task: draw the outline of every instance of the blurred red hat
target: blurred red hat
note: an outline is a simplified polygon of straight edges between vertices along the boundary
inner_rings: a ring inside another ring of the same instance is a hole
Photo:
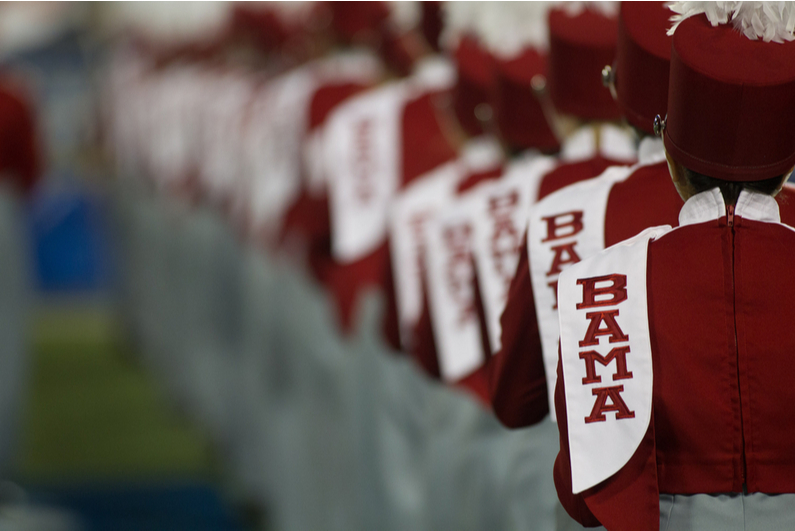
[[[668,103],[668,115],[664,135],[665,148],[675,160],[692,170],[715,178],[732,181],[762,180],[784,174],[795,165],[795,42],[776,43],[749,39],[743,32],[753,37],[780,39],[782,33],[792,39],[792,29],[787,30],[785,23],[767,20],[765,13],[755,12],[756,6],[751,6],[748,20],[739,13],[731,13],[712,22],[718,24],[734,17],[731,24],[722,24],[714,27],[703,13],[687,18],[678,25],[673,36]],[[781,9],[795,9],[791,4]]]
[[[494,80],[491,55],[479,43],[475,37],[465,35],[460,38],[453,55],[457,73],[457,80],[452,92],[453,108],[459,122],[469,136],[476,136],[484,133],[483,126],[475,114],[478,107],[487,103],[494,84]]]
[[[618,43],[613,72],[617,102],[628,122],[634,126],[653,135],[653,122],[656,115],[664,116],[667,108],[671,46],[671,38],[667,34],[672,13],[663,2],[622,2],[618,22]]]
[[[545,82],[544,77],[547,73],[547,59],[537,48],[527,47],[510,59],[495,58],[495,87],[493,102],[495,122],[504,141],[512,146],[522,148],[535,148],[545,151],[556,151],[559,147],[559,141],[548,123],[534,83]]]
[[[376,1],[333,1],[328,3],[331,10],[331,28],[337,38],[347,44],[356,42],[360,39],[368,37],[379,32],[381,27],[389,17],[389,8],[386,2]]]
[[[556,108],[560,112],[577,116],[585,119],[610,120],[619,118],[621,114],[608,89],[603,86],[601,72],[604,66],[612,64],[615,56],[617,37],[617,18],[602,10],[585,7],[574,11],[569,7],[564,6],[550,10],[548,15],[549,33],[549,64],[548,83],[550,96]]]

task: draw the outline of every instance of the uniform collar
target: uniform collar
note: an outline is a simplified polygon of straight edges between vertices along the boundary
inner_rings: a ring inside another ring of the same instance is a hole
[[[680,211],[679,216],[679,222],[680,226],[695,224],[718,219],[726,215],[726,207],[721,193],[718,187],[695,195],[688,199]],[[735,215],[747,219],[765,222],[780,223],[780,216],[777,201],[771,196],[743,190],[739,196],[735,210]]]
[[[664,145],[662,139],[652,136],[648,136],[641,140],[638,147],[638,157],[639,163],[644,165],[653,164],[665,160],[665,154]]]
[[[607,123],[601,124],[585,124],[572,133],[563,143],[561,147],[560,159],[565,162],[576,162],[588,159],[598,155],[609,159],[630,161],[636,159],[637,153],[634,137],[626,128]]]

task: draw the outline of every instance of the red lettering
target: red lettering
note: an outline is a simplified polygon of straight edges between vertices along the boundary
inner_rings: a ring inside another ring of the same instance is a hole
[[[592,394],[597,397],[593,408],[589,416],[584,418],[586,423],[600,422],[606,420],[604,413],[613,411],[616,412],[615,418],[620,419],[635,418],[635,412],[630,410],[622,398],[620,393],[624,391],[624,385],[619,385],[592,389]],[[610,403],[606,403],[609,397]]]
[[[517,192],[514,190],[502,196],[493,196],[489,198],[489,212],[496,217],[503,217],[509,215],[513,209],[518,203],[519,197]]]
[[[545,274],[548,276],[559,274],[562,270],[562,266],[568,264],[573,264],[578,262],[581,260],[574,248],[577,242],[572,242],[551,247],[551,249],[555,254],[550,270]]]
[[[607,356],[603,356],[595,351],[580,352],[579,358],[585,360],[586,368],[586,377],[582,379],[582,384],[590,384],[602,382],[601,376],[597,375],[595,364],[597,362],[606,367],[614,360],[616,361],[616,371],[612,377],[612,381],[632,378],[633,374],[627,370],[626,356],[630,351],[629,345],[628,346],[614,347]]]
[[[447,264],[447,275],[448,285],[453,299],[458,303],[460,311],[459,322],[464,323],[475,315],[474,299],[472,291],[473,273],[474,275],[470,246],[471,234],[472,230],[469,224],[462,224],[446,227],[444,231],[444,240],[450,252]]]
[[[576,309],[590,308],[604,306],[616,305],[627,299],[626,280],[626,275],[613,274],[609,275],[577,280],[577,284],[583,286],[583,302],[576,305]],[[610,286],[597,287],[596,284],[603,282],[610,282]],[[608,296],[611,298],[596,300],[600,296]]]
[[[370,138],[372,126],[371,120],[367,119],[356,124],[355,139],[356,187],[357,195],[362,202],[368,202],[372,197],[374,192],[371,180],[371,176],[373,172],[373,165],[372,148]]]
[[[593,312],[586,313],[586,318],[591,320],[583,340],[579,341],[579,347],[599,345],[598,336],[610,335],[609,343],[613,343],[620,342],[629,340],[628,335],[625,335],[614,318],[619,315],[619,309]],[[605,327],[599,326],[604,323]]]
[[[583,211],[574,211],[547,217],[541,219],[547,223],[547,237],[541,242],[546,242],[572,236],[582,231],[583,227],[582,219],[583,215]]]
[[[558,309],[558,280],[553,281],[547,284],[552,290],[555,298],[555,302],[553,306],[554,310]]]
[[[508,287],[515,271],[515,262],[520,250],[521,241],[520,236],[511,218],[511,214],[519,202],[519,194],[514,190],[504,195],[489,198],[489,212],[494,220],[494,228],[491,238],[491,251],[495,269]]]

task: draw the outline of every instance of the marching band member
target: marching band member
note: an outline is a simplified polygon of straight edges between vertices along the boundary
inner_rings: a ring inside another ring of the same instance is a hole
[[[794,229],[782,224],[776,196],[795,165],[795,142],[791,133],[795,123],[795,49],[792,5],[771,3],[693,6],[683,3],[672,8],[677,13],[672,42],[667,117],[658,121],[674,186],[685,203],[679,214],[679,228],[655,227],[566,269],[558,280],[560,360],[555,401],[562,446],[554,470],[559,497],[571,516],[585,525],[603,525],[608,529],[781,529],[795,526],[792,475],[792,405],[788,362],[795,340],[790,332],[788,310],[794,286],[786,280]]]

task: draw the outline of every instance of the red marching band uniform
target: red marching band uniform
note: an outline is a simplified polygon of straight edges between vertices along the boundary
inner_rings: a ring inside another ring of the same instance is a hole
[[[603,39],[615,26],[615,19],[587,10],[572,15],[554,8],[548,15],[551,34],[549,56],[528,45],[508,59],[493,58],[494,85],[491,101],[496,129],[503,144],[513,151],[527,150],[505,164],[502,175],[496,179],[489,179],[464,192],[440,217],[456,219],[470,227],[454,247],[428,246],[431,254],[448,253],[449,257],[430,257],[427,261],[444,265],[457,256],[456,279],[428,263],[427,283],[428,306],[418,324],[413,350],[424,366],[432,368],[432,374],[470,389],[487,404],[491,401],[487,393],[490,358],[499,343],[499,316],[505,303],[508,284],[518,258],[527,211],[536,200],[566,185],[596,176],[609,166],[632,161],[636,155],[631,140],[621,129],[609,123],[584,125],[562,143],[561,159],[541,155],[537,150],[549,150],[558,145],[548,113],[553,112],[549,100],[540,95],[534,83],[556,72],[567,72],[575,62],[592,74],[548,82],[550,98],[562,111],[575,112],[581,120],[596,120],[618,116],[617,108],[599,82],[600,63],[612,61],[615,44],[614,31],[612,48]],[[437,218],[435,230],[443,232],[453,229]],[[572,28],[585,29],[576,40]],[[443,317],[456,312],[466,318]],[[581,86],[575,91],[568,84],[573,82]],[[458,295],[449,290],[458,285]],[[601,98],[593,96],[595,92],[604,93]]]
[[[788,275],[795,232],[783,223],[785,202],[752,190],[757,181],[782,182],[795,166],[795,50],[789,6],[762,7],[753,5],[724,15],[688,13],[686,5],[672,39],[667,121],[658,120],[676,184],[687,200],[679,215],[679,228],[657,227],[570,267],[558,279],[561,350],[555,399],[562,446],[554,470],[559,497],[571,516],[587,526],[603,525],[611,530],[710,525],[717,529],[790,528],[794,521],[792,503],[793,484],[791,354],[795,340],[791,331],[790,305],[795,289]],[[739,181],[743,189],[733,205],[719,188],[696,189],[692,175],[678,181],[683,167],[725,185]],[[754,512],[761,502],[768,508]]]

